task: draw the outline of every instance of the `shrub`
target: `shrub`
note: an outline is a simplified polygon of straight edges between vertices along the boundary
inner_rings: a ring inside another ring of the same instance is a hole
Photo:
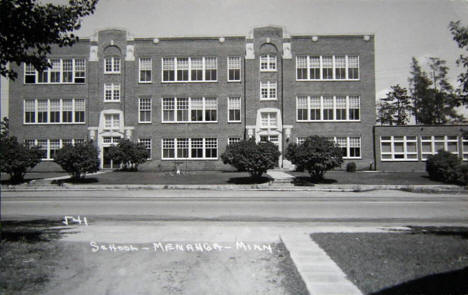
[[[462,164],[457,167],[457,173],[458,183],[466,185],[468,185],[468,164]]]
[[[71,174],[73,180],[80,180],[86,176],[86,173],[92,173],[98,171],[100,162],[98,157],[98,153],[97,149],[92,142],[87,142],[83,143],[79,143],[74,145],[65,145],[64,147],[57,151],[54,161],[55,162],[62,167],[62,169]]]
[[[110,158],[114,161],[122,164],[122,170],[130,170],[137,171],[139,165],[145,163],[149,155],[148,151],[144,145],[135,143],[127,139],[123,139],[115,146],[110,147],[108,152]]]
[[[0,138],[0,171],[9,174],[11,183],[18,183],[22,182],[27,171],[37,165],[41,160],[42,153],[38,147],[30,147],[26,145],[18,143],[17,138],[8,136],[5,132]]]
[[[325,137],[313,136],[310,137],[306,138],[305,142],[299,145],[293,143],[288,146],[285,157],[298,167],[302,167],[309,172],[309,173],[314,180],[322,180],[325,172],[336,167],[340,167],[343,162],[341,149],[334,144]]]
[[[356,170],[356,164],[354,162],[350,162],[348,163],[347,163],[346,167],[346,171],[349,172],[355,172]]]
[[[426,170],[430,178],[434,180],[449,183],[457,183],[459,180],[459,176],[457,172],[457,168],[461,165],[461,160],[455,155],[447,151],[439,150],[436,155],[429,155],[426,162]]]
[[[252,177],[259,177],[269,169],[274,168],[278,161],[280,153],[277,146],[270,142],[255,143],[254,138],[246,141],[242,141],[227,146],[226,151],[220,156],[224,164],[228,164],[234,167],[239,171],[246,171],[250,173]]]

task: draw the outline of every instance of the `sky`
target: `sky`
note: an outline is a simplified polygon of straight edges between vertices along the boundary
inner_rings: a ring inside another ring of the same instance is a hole
[[[411,58],[416,57],[423,65],[431,56],[445,59],[450,68],[450,79],[455,86],[460,69],[455,64],[456,59],[462,52],[457,46],[448,29],[449,21],[461,20],[463,25],[468,25],[468,0],[100,0],[94,15],[87,17],[77,35],[87,37],[99,29],[112,27],[125,28],[136,37],[208,36],[246,35],[256,26],[274,25],[283,27],[292,35],[311,34],[354,34],[370,33],[375,34],[376,90],[376,98],[384,97],[390,86],[398,83],[407,88]]]

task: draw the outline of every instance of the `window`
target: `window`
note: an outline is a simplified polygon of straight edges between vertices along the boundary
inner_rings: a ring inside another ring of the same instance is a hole
[[[355,79],[353,80],[359,79],[359,57],[357,56],[349,56],[348,59],[348,79]]]
[[[60,104],[60,100],[56,99],[48,101],[50,102],[50,123],[59,123],[60,121],[60,111],[61,109]]]
[[[264,128],[276,128],[277,126],[277,113],[275,112],[262,112],[261,115],[261,127]]]
[[[204,98],[206,97],[194,98],[189,97],[187,98],[163,98],[162,107],[162,123],[175,122],[217,122],[217,98]]]
[[[306,97],[297,97],[297,120],[300,121],[307,121],[308,119],[308,98]]]
[[[306,139],[306,137],[297,137],[296,140],[297,144],[299,145],[304,143]]]
[[[322,120],[331,121],[359,121],[360,104],[360,100],[359,96],[315,96],[299,96],[296,101],[297,121],[318,121]]]
[[[228,122],[240,122],[241,120],[241,98],[239,97],[229,97],[228,100]]]
[[[331,137],[329,140],[333,142],[341,149],[342,153],[343,159],[360,159],[361,157],[361,138],[359,137]]]
[[[458,151],[458,136],[421,136],[421,159],[426,160],[428,155],[436,155],[439,150],[443,150],[448,151],[458,156],[459,152]]]
[[[49,151],[50,149],[49,156],[52,159],[56,158],[55,157],[57,152],[61,147],[60,140],[58,139],[54,139],[49,141]]]
[[[261,135],[260,138],[260,142],[270,142],[278,146],[279,144],[279,139],[278,135]]]
[[[333,57],[331,56],[326,56],[322,57],[322,77],[324,80],[328,80],[333,79]]]
[[[383,136],[380,138],[381,148],[381,157],[382,161],[399,161],[397,160],[406,161],[417,161],[418,159],[417,139],[416,136]]]
[[[276,71],[276,65],[277,57],[272,55],[263,55],[261,56],[260,57],[260,71]]]
[[[75,105],[75,112],[74,110],[75,116],[75,122],[80,123],[84,123],[85,121],[85,100],[83,99],[76,99],[75,101],[74,99]]]
[[[141,138],[137,140],[139,141],[138,142],[145,147],[148,152],[148,156],[147,160],[151,160],[152,156],[152,142],[151,138]]]
[[[359,56],[296,56],[296,79],[299,81],[326,80],[359,80]]]
[[[241,57],[229,57],[227,58],[228,76],[228,81],[232,82],[235,81],[240,81],[241,79],[240,75],[241,71]]]
[[[344,56],[336,56],[335,59],[335,79],[346,79],[346,57]]]
[[[178,58],[162,58],[162,82],[209,82],[217,80],[217,57],[198,57],[194,58],[188,57],[180,57]]]
[[[24,103],[24,123],[36,123],[36,101],[38,100],[25,100]]]
[[[114,57],[107,57],[104,59],[105,63],[104,72],[106,74],[119,74],[120,72],[120,67],[121,59],[118,57]]]
[[[119,102],[120,100],[120,84],[116,84],[113,83],[109,84],[104,84],[104,101],[107,102]]]
[[[463,160],[468,160],[468,137],[464,136],[466,137],[462,137],[462,154]]]
[[[105,114],[104,116],[105,124],[104,124],[106,129],[119,129],[120,127],[120,114]]]
[[[334,110],[333,97],[323,97],[323,120],[334,120]]]
[[[25,144],[30,147],[34,146],[38,146],[41,152],[41,160],[52,160],[56,157],[57,151],[67,144],[72,145],[78,143],[79,139],[25,139]],[[80,140],[83,142],[85,140]]]
[[[48,123],[48,100],[38,100],[38,123]]]
[[[175,138],[171,139],[163,139],[162,142],[163,149],[162,150],[162,159],[217,159],[217,155],[218,145],[216,138]]]
[[[277,98],[277,83],[275,82],[268,81],[266,82],[260,82],[260,99],[263,100],[276,100]]]
[[[234,144],[240,142],[241,140],[241,138],[239,137],[229,137],[228,140],[228,145]]]
[[[152,102],[151,98],[139,98],[138,102],[139,114],[139,123],[151,123],[152,107]]]
[[[42,84],[47,83],[51,83],[55,84],[60,83],[85,83],[86,71],[86,64],[85,59],[62,59],[55,58],[47,61],[51,64],[51,68],[47,68],[41,72],[36,71],[34,67],[30,64],[24,64],[24,84],[33,84],[38,83]]]
[[[70,99],[64,99],[62,102],[63,109],[62,116],[62,122],[67,123],[72,123],[73,121],[74,102],[74,100]]]
[[[150,58],[140,58],[139,61],[139,82],[142,83],[151,83],[152,81],[152,59]]]

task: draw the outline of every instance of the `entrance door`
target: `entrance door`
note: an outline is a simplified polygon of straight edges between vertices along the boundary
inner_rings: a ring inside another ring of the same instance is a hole
[[[113,169],[120,168],[120,163],[118,162],[113,161],[109,156],[109,147],[103,147],[103,169]]]
[[[273,143],[274,144],[279,147],[279,136],[277,135],[260,135],[260,142],[268,142],[268,141]],[[279,163],[277,162],[275,165],[275,167],[279,167]]]

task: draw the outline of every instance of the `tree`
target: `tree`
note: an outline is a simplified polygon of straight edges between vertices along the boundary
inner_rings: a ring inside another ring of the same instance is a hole
[[[79,181],[85,177],[87,172],[88,173],[98,172],[100,162],[98,156],[98,151],[93,142],[86,142],[84,143],[78,143],[74,145],[65,145],[64,147],[57,151],[54,161],[55,162],[62,167],[62,169],[71,174],[73,180]]]
[[[340,167],[343,162],[341,149],[325,137],[315,136],[311,136],[306,138],[305,142],[298,145],[293,143],[288,146],[285,157],[297,166],[303,167],[304,169],[308,171],[312,179],[317,180],[323,179],[325,172],[334,168]]]
[[[98,0],[69,0],[68,5],[39,4],[37,0],[0,0],[0,74],[13,80],[17,78],[17,73],[8,68],[8,63],[15,63],[19,66],[22,62],[32,64],[39,72],[50,66],[47,60],[47,55],[51,53],[51,45],[66,46],[71,46],[80,39],[71,32],[80,28],[82,18],[94,13],[95,8]]]
[[[468,56],[461,54],[457,60],[457,65],[464,68],[465,72],[459,74],[458,80],[460,84],[460,88],[458,89],[458,93],[462,99],[463,103],[466,104],[468,103]],[[468,26],[464,27],[462,26],[460,21],[453,21],[449,23],[449,28],[452,34],[454,40],[456,41],[459,48],[468,51]]]
[[[455,109],[459,104],[459,100],[447,79],[448,68],[445,61],[438,58],[430,58],[429,63],[429,67],[431,70],[432,81],[428,74],[422,69],[415,57],[412,58],[410,77],[409,80],[412,104],[412,111],[416,119],[416,123],[432,125],[444,124],[455,121],[460,121],[463,117],[457,114]]]
[[[257,178],[261,177],[267,170],[275,167],[281,154],[276,145],[270,142],[264,142],[256,143],[254,139],[243,141],[228,145],[225,152],[220,156],[224,164],[228,164],[234,167],[239,171],[246,171],[250,173],[252,177]]]
[[[407,94],[407,89],[402,87],[398,84],[391,87],[391,91],[387,93],[385,98],[381,98],[378,108],[378,121],[383,125],[387,125],[387,124],[391,126],[396,125],[400,126],[405,125],[409,122],[409,117],[411,109],[411,103],[410,98]]]
[[[137,171],[139,165],[145,162],[149,156],[149,153],[145,146],[141,144],[137,144],[127,139],[123,139],[115,146],[110,147],[108,152],[111,159],[116,162],[123,164],[122,170],[132,170]]]
[[[9,135],[9,123],[7,118],[4,118],[0,123],[1,128],[0,137],[0,171],[9,174],[11,183],[18,183],[22,182],[27,171],[37,165],[41,160],[41,152],[38,147],[30,147],[24,144],[20,144],[17,140],[17,138]]]

